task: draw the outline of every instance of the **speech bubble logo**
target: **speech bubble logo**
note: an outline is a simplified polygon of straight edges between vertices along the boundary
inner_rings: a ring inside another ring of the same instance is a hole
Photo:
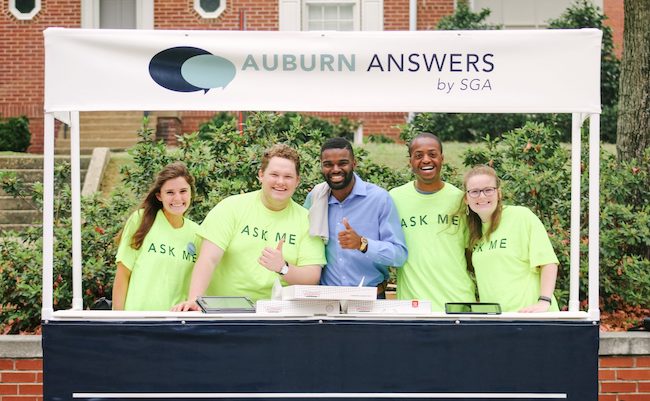
[[[166,49],[156,54],[149,63],[149,74],[158,85],[170,90],[180,92],[188,92],[203,91],[207,93],[210,89],[220,87],[225,88],[234,78],[236,71],[234,64],[225,58],[213,55],[206,50],[194,47],[183,46]]]
[[[235,67],[233,63],[226,59],[215,55],[198,55],[187,60],[181,67],[181,75],[190,84],[200,88],[214,88],[221,87],[225,88],[234,78],[236,73]],[[208,89],[204,90],[207,94]]]

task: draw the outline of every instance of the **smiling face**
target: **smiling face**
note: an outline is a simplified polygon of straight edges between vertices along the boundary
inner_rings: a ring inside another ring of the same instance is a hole
[[[339,190],[353,186],[354,170],[356,163],[349,150],[344,148],[342,149],[333,148],[324,150],[321,155],[321,171],[324,178],[332,190]]]
[[[156,197],[162,204],[165,215],[169,217],[182,217],[190,206],[191,202],[191,187],[184,177],[177,177],[166,181],[162,186],[160,192],[156,193]]]
[[[466,187],[465,202],[471,210],[478,214],[483,222],[487,222],[495,211],[498,205],[500,198],[500,193],[496,178],[490,175],[484,174],[477,174],[468,178],[466,182]],[[469,193],[477,193],[478,190],[478,197],[471,197]],[[485,192],[492,193],[486,196]]]
[[[441,170],[444,159],[440,143],[435,138],[423,136],[416,139],[410,144],[410,157],[409,157],[411,168],[416,177],[418,189],[429,191],[436,190],[442,188]]]
[[[265,169],[258,172],[258,177],[262,186],[262,201],[265,206],[270,209],[276,211],[284,209],[289,203],[299,183],[299,178],[296,169],[295,163],[291,160],[284,158],[275,156],[271,157]]]

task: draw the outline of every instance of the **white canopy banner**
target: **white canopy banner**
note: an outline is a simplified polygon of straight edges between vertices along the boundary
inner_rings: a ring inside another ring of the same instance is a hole
[[[600,53],[602,32],[596,29],[515,31],[305,32],[225,31],[95,30],[48,28],[45,32],[45,111],[142,110],[231,110],[403,112],[570,112],[600,113]]]

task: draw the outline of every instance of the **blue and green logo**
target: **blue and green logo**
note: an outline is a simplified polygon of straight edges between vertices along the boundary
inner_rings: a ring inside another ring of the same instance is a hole
[[[149,64],[149,73],[153,80],[159,85],[167,89],[178,92],[193,92],[201,90],[205,93],[214,88],[225,88],[234,78],[236,74],[235,65],[227,59],[212,54],[206,50],[194,47],[173,47],[157,53],[151,60]]]

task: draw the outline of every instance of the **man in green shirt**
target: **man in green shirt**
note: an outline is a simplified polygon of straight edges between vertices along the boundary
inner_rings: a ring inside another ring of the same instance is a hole
[[[308,211],[291,199],[299,183],[299,156],[295,150],[285,145],[276,145],[265,151],[258,175],[261,185],[261,190],[229,197],[225,199],[212,209],[203,222],[198,233],[203,239],[199,255],[192,274],[188,300],[173,307],[174,311],[199,310],[195,299],[201,295],[232,296],[247,296],[253,300],[270,299],[273,284],[278,276],[287,284],[318,284],[322,267],[325,263],[324,247],[321,238],[309,236]]]
[[[429,133],[419,133],[408,145],[410,165],[416,179],[390,191],[399,214],[406,241],[408,256],[406,263],[397,273],[397,298],[405,300],[411,299],[430,300],[432,304],[432,311],[443,311],[446,302],[476,302],[474,286],[467,269],[466,246],[468,233],[464,219],[456,213],[464,195],[461,190],[441,179],[441,171],[444,160],[442,144],[438,137]]]

